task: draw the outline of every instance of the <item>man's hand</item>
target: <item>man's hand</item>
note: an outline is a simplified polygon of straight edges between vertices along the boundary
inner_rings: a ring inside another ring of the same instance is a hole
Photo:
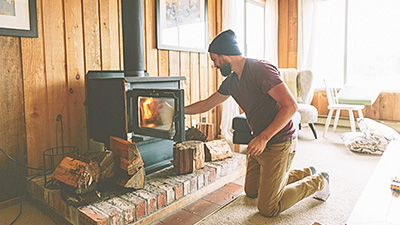
[[[247,149],[247,153],[254,156],[258,156],[263,153],[263,152],[266,147],[268,140],[264,139],[259,136],[258,136],[253,139],[252,139],[248,145]]]

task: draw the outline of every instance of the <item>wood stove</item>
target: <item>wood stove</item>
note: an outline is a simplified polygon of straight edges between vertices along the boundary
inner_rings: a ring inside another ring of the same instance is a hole
[[[145,165],[146,173],[153,172],[161,168],[171,165],[170,161],[173,159],[173,145],[175,141],[181,142],[185,139],[184,114],[184,92],[181,88],[180,81],[186,79],[183,77],[125,77],[123,71],[89,71],[87,75],[87,99],[88,137],[97,141],[102,142],[109,148],[110,136],[113,136],[136,142],[143,159]],[[146,113],[151,115],[146,119]]]
[[[175,141],[185,141],[184,124],[184,94],[180,84],[184,77],[149,77],[144,70],[143,1],[121,0],[124,62],[124,71],[89,71],[86,76],[87,117],[88,137],[104,143],[109,148],[110,136],[113,136],[136,142],[138,148],[143,160],[146,173],[150,173],[172,164],[173,154],[173,145]],[[153,115],[145,119],[144,108],[152,109]]]

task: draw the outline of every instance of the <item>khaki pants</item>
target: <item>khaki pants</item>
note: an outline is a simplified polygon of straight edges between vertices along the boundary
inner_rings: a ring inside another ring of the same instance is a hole
[[[293,139],[285,142],[268,145],[264,151],[260,156],[253,156],[249,155],[247,159],[247,169],[245,183],[245,191],[247,196],[251,198],[258,198],[258,209],[262,215],[270,217],[276,216],[283,211],[289,208],[299,201],[315,193],[315,192],[323,189],[324,183],[323,176],[320,174],[311,176],[309,168],[305,168],[301,170],[293,170],[289,171],[295,152],[297,139]]]

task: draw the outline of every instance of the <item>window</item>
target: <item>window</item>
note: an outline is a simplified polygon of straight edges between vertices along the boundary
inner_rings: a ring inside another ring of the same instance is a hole
[[[251,0],[240,0],[236,1],[237,15],[237,29],[236,33],[239,46],[243,54],[247,57],[260,59],[264,58],[265,43],[264,34],[264,13],[264,3],[259,1]]]
[[[325,0],[317,2],[317,8],[315,40],[315,54],[313,67],[313,71],[316,75],[316,83],[317,87],[323,87],[323,79],[333,80],[336,84],[340,85],[346,83],[366,83],[376,85],[383,90],[400,90],[400,41],[400,14],[398,13],[400,9],[400,1],[396,0]]]

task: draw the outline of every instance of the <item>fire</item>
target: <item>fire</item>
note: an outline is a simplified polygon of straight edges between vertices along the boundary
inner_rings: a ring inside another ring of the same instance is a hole
[[[152,111],[154,107],[154,101],[152,97],[148,97],[150,98],[146,98],[146,99],[142,104],[142,122],[145,124],[142,124],[146,127],[152,128],[156,126],[156,125],[153,120],[154,120],[154,116]]]
[[[152,113],[150,109],[150,105],[153,103],[153,99],[151,96],[150,98],[146,98],[148,99],[143,103],[144,115],[143,114],[144,119],[150,119],[152,117]]]

